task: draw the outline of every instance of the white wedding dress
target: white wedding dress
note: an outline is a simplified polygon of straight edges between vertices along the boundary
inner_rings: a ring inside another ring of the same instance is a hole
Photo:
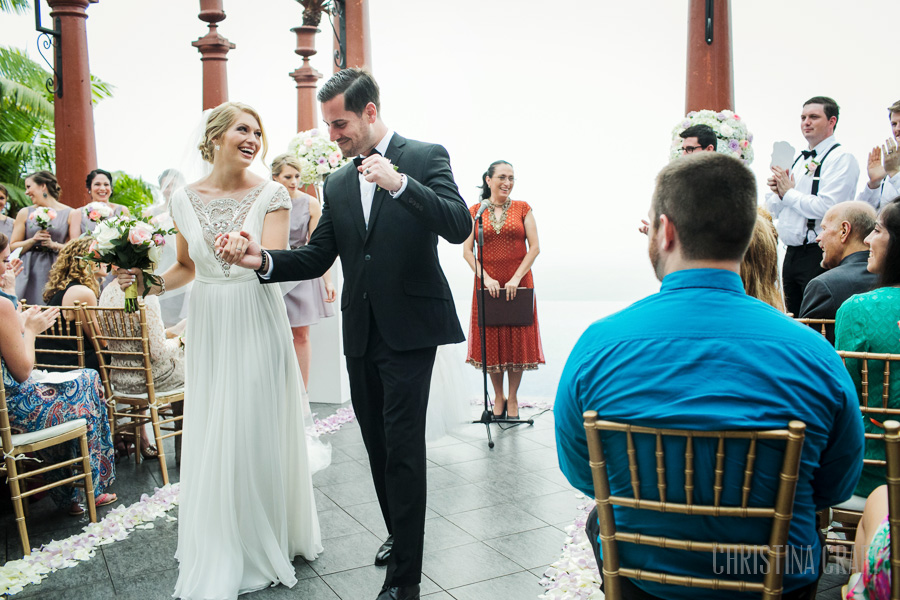
[[[304,392],[281,291],[278,285],[261,285],[252,271],[221,262],[212,251],[216,233],[243,230],[259,241],[266,212],[292,206],[284,186],[268,180],[238,199],[204,199],[186,188],[179,189],[172,198],[172,215],[187,243],[195,266],[195,279],[189,303],[186,337],[186,394],[183,437],[178,542],[179,573],[174,594],[177,598],[225,600],[278,583],[292,587],[297,581],[291,559],[297,555],[313,560],[323,550],[313,491],[304,423]]]

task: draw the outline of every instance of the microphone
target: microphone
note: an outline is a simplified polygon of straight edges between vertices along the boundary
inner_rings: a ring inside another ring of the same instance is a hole
[[[491,204],[490,200],[486,199],[482,201],[480,206],[474,218],[476,221],[480,218],[482,214]]]

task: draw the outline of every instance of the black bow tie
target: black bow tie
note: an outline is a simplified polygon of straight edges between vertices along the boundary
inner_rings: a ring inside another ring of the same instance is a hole
[[[815,149],[812,150],[808,151],[801,151],[802,156],[804,160],[809,159],[810,157],[814,158],[818,155]]]
[[[360,156],[355,156],[353,160],[355,167],[359,168],[366,157]],[[377,149],[373,149],[369,155],[369,156],[374,155],[382,155]]]

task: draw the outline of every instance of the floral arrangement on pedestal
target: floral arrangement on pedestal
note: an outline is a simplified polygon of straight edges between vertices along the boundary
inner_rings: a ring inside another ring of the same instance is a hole
[[[51,227],[52,221],[56,218],[57,213],[54,209],[46,207],[38,207],[29,215],[28,219],[32,221],[36,226],[45,231]]]
[[[160,285],[159,277],[152,272],[161,255],[161,247],[166,243],[165,236],[175,234],[175,228],[166,229],[155,224],[148,217],[120,217],[101,220],[91,235],[90,255],[83,257],[89,261],[111,264],[124,269],[140,268],[142,272],[146,292],[151,284]],[[137,296],[137,282],[125,290],[125,312],[133,312],[138,309]]]
[[[679,134],[689,127],[696,125],[707,125],[713,129],[718,139],[717,148],[718,152],[740,159],[747,165],[752,163],[754,156],[752,145],[753,137],[746,125],[737,114],[729,110],[725,110],[717,112],[712,110],[691,111],[672,129],[672,142],[670,152],[670,161],[682,157],[681,148],[682,139]]]
[[[336,143],[332,142],[324,133],[317,129],[300,132],[289,143],[288,150],[299,159],[301,166],[300,180],[303,185],[314,185],[321,184],[328,175],[336,171],[347,162]]]

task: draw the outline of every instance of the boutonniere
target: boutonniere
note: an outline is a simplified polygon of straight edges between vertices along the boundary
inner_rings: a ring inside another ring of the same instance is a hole
[[[397,172],[399,169],[400,168],[396,165],[392,165],[395,172]],[[380,186],[376,186],[378,192],[382,191],[382,189]]]
[[[813,159],[806,164],[806,172],[809,176],[815,173],[815,172],[822,163]]]

